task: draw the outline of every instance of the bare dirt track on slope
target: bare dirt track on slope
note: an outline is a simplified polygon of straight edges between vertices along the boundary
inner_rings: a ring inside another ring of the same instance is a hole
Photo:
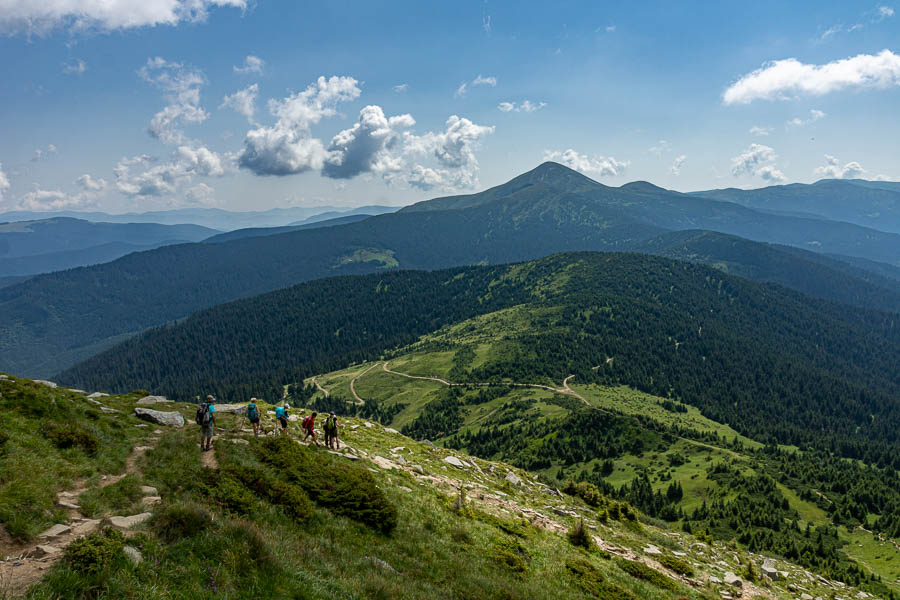
[[[351,393],[356,400],[357,404],[362,405],[366,403],[357,393],[355,389],[355,382],[360,378],[376,367],[380,363],[375,363],[367,369],[361,373],[352,378],[349,385]]]
[[[506,383],[502,384],[513,387],[517,387],[543,389],[552,392],[575,397],[582,401],[586,406],[591,407],[590,403],[581,395],[569,387],[568,382],[576,376],[574,374],[566,377],[561,388],[557,388],[539,384],[517,383]],[[388,362],[383,362],[382,365],[384,371],[391,374],[411,379],[431,381],[437,382],[449,387],[460,386],[486,387],[492,385],[497,385],[487,382],[468,382],[462,383],[450,382],[442,378],[425,376],[416,376],[394,371],[388,368]],[[372,369],[371,368],[357,376],[354,381]],[[353,388],[353,382],[351,382],[351,392]]]

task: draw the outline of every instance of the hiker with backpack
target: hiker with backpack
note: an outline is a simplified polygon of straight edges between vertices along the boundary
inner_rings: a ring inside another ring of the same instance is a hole
[[[198,407],[195,418],[197,424],[201,426],[201,451],[207,451],[211,450],[212,442],[215,432],[216,419],[214,414],[215,410],[215,399],[212,395],[208,395],[205,401]]]
[[[288,429],[288,416],[289,418],[288,410],[289,406],[286,401],[282,406],[277,406],[275,410],[276,419],[281,425],[281,433],[287,433]]]
[[[325,443],[326,447],[336,450],[339,450],[338,431],[338,425],[336,416],[334,412],[331,412],[324,422],[323,427],[325,435]]]
[[[253,397],[247,405],[246,415],[253,428],[254,435],[258,438],[260,427],[260,419],[258,406],[256,405],[257,398]]]
[[[319,446],[314,428],[315,420],[317,416],[318,412],[313,412],[310,416],[306,417],[302,422],[302,426],[306,433],[304,437],[304,441],[312,435],[313,442],[318,446]]]

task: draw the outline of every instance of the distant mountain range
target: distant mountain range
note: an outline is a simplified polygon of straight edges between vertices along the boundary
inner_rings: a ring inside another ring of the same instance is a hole
[[[336,217],[357,214],[375,215],[396,211],[398,207],[371,205],[348,209],[325,205],[317,207],[302,207],[278,208],[262,211],[236,212],[213,208],[196,208],[136,213],[114,214],[99,212],[61,211],[49,212],[15,211],[0,213],[0,223],[17,221],[44,220],[59,217],[66,217],[95,222],[116,223],[151,223],[171,225],[182,224],[194,224],[221,231],[230,231],[243,228],[276,227],[308,223],[310,219],[324,220]]]
[[[814,217],[851,223],[883,231],[900,233],[900,182],[873,182],[862,180],[822,180],[810,185],[796,184],[773,186],[751,190],[742,190],[734,188],[695,192],[694,196],[737,203],[751,208],[773,211],[803,213]]]
[[[656,253],[713,265],[753,279],[780,283],[814,296],[900,313],[895,273],[900,265],[900,235],[827,219],[775,214],[724,201],[665,190],[642,181],[612,189],[559,164],[547,163],[504,184],[477,194],[436,199],[356,222],[268,235],[248,231],[220,243],[182,244],[130,255],[102,265],[45,275],[0,290],[0,369],[27,375],[50,375],[147,328],[184,317],[203,308],[332,275],[366,273],[390,268],[431,269],[463,265],[525,261],[564,251],[588,250]],[[715,236],[697,230],[718,231]]]
[[[24,276],[110,261],[129,253],[172,244],[201,241],[219,232],[199,225],[164,225],[153,223],[97,223],[66,217],[56,217],[42,220],[14,222],[0,224],[0,277]]]

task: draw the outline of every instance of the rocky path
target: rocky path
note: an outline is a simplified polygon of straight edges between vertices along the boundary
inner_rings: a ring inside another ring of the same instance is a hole
[[[68,511],[67,522],[54,525],[39,535],[36,541],[7,548],[5,553],[7,558],[0,563],[0,598],[17,597],[42,578],[47,571],[62,557],[63,551],[68,544],[99,529],[104,520],[114,527],[121,529],[128,529],[148,519],[152,513],[146,512],[126,517],[114,516],[103,519],[92,519],[84,515],[78,502],[79,496],[88,489],[84,479],[76,481],[73,488],[57,493],[57,504]],[[156,435],[163,433],[157,430],[154,436],[144,440],[145,445],[135,446],[126,460],[125,468],[121,474],[102,476],[98,485],[102,488],[118,482],[128,475],[139,472],[138,460],[160,440]],[[157,490],[144,485],[142,504],[148,508],[160,501]]]

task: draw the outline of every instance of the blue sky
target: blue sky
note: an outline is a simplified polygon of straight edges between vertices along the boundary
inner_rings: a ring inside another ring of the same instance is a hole
[[[139,11],[128,0],[44,0],[34,3],[0,1],[0,209],[98,209],[113,212],[194,206],[247,210],[286,206],[399,204],[496,185],[551,158],[612,186],[641,179],[678,190],[813,181],[825,177],[900,178],[900,16],[892,3],[814,2],[555,2],[350,2],[306,3],[270,0],[142,0]]]

